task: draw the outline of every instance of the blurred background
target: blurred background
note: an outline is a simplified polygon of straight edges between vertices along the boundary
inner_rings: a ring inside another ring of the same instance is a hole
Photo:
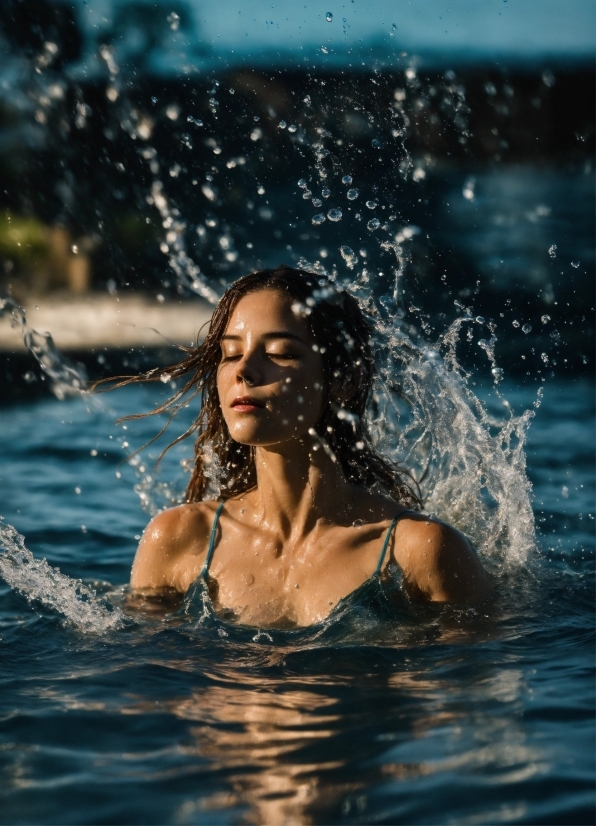
[[[59,348],[85,364],[92,377],[167,356],[156,330],[172,340],[188,343],[209,315],[209,303],[233,279],[255,267],[302,263],[355,279],[368,269],[392,282],[398,245],[402,311],[433,340],[466,307],[497,324],[498,361],[508,374],[587,373],[594,369],[594,4],[592,0],[346,0],[340,3],[176,0],[3,0],[0,9],[0,293],[26,307],[32,326],[51,331]],[[0,390],[5,401],[45,392],[38,367],[5,319],[0,324]]]

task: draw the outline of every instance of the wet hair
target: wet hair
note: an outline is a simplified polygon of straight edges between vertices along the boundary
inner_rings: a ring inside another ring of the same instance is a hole
[[[420,508],[420,498],[410,474],[379,454],[373,445],[365,420],[366,409],[370,400],[375,364],[370,342],[372,328],[354,298],[321,275],[283,265],[276,268],[252,272],[231,284],[215,308],[206,338],[192,347],[181,347],[187,354],[180,362],[135,376],[121,377],[115,386],[139,382],[182,380],[179,388],[170,398],[150,412],[126,417],[132,419],[163,413],[170,413],[168,421],[156,438],[164,432],[172,418],[189,400],[200,394],[201,404],[198,415],[189,428],[166,449],[195,434],[194,463],[186,492],[186,503],[202,501],[208,495],[215,469],[220,490],[219,498],[226,499],[253,488],[257,483],[254,447],[236,442],[231,436],[221,410],[217,387],[217,373],[221,358],[221,340],[233,311],[242,297],[263,290],[278,290],[294,299],[293,309],[302,315],[321,354],[324,377],[322,413],[312,435],[318,445],[339,463],[347,480],[356,485],[384,491],[397,501],[410,507]],[[332,392],[339,382],[350,386],[351,395]]]

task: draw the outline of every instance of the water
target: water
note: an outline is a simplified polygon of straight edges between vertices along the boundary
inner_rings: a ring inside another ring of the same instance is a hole
[[[479,609],[406,605],[394,623],[362,628],[352,621],[296,634],[204,624],[199,613],[171,597],[142,601],[126,589],[134,548],[150,514],[174,502],[184,487],[188,445],[173,449],[156,476],[153,451],[126,459],[156,432],[154,419],[113,427],[117,416],[149,409],[173,387],[132,388],[103,398],[80,395],[84,374],[57,351],[50,336],[28,329],[21,309],[9,299],[0,304],[0,313],[12,317],[58,398],[0,411],[2,508],[0,528],[0,756],[1,822],[236,823],[590,823],[593,815],[593,554],[594,548],[593,385],[563,372],[582,358],[585,277],[593,263],[591,167],[545,172],[531,166],[465,171],[407,149],[417,109],[440,97],[436,123],[463,146],[468,138],[465,90],[451,70],[435,83],[419,78],[414,59],[391,84],[390,107],[372,107],[362,91],[329,109],[332,87],[298,97],[282,118],[240,103],[234,89],[216,79],[204,104],[164,100],[161,113],[131,103],[134,83],[118,65],[118,50],[102,45],[109,140],[119,135],[137,159],[120,170],[138,190],[133,207],[160,223],[159,247],[170,269],[162,285],[215,302],[227,279],[261,263],[288,260],[332,276],[375,314],[379,371],[370,423],[377,444],[421,477],[427,507],[470,535],[497,582],[497,596]],[[214,153],[203,170],[172,161],[197,141]],[[472,265],[439,276],[437,243]],[[32,63],[12,91],[45,90],[53,78],[33,73]],[[75,128],[84,130],[92,111],[80,104]],[[182,409],[176,428],[183,428],[193,411]],[[562,295],[569,284],[576,290],[564,309]],[[565,207],[569,192],[580,192],[576,206]],[[181,20],[173,11],[167,21],[175,32]],[[479,292],[490,281],[489,299]]]
[[[139,606],[124,593],[136,541],[147,519],[132,488],[133,469],[118,466],[124,454],[112,423],[114,414],[147,408],[150,391],[133,387],[94,406],[82,399],[48,400],[0,413],[4,523],[16,525],[34,554],[116,607],[117,616],[89,600],[96,619],[63,614],[68,595],[51,607],[38,597],[31,602],[5,584],[0,587],[2,822],[252,823],[590,823],[593,811],[593,575],[594,497],[591,453],[594,386],[585,381],[559,379],[548,384],[527,439],[528,468],[533,487],[539,547],[528,562],[502,577],[495,601],[478,611],[431,607],[402,617],[396,625],[358,641],[318,641],[307,634],[292,643],[252,632],[226,638],[178,615],[168,603]],[[517,413],[532,405],[534,390],[505,385],[503,392]],[[125,436],[134,445],[153,432],[153,424],[141,420]],[[175,478],[179,457],[172,457],[163,474]]]

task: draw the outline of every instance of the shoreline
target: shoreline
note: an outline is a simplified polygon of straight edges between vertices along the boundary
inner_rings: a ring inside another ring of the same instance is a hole
[[[123,350],[138,347],[162,348],[171,344],[194,345],[202,328],[209,322],[213,308],[203,300],[168,299],[162,302],[153,297],[128,294],[113,295],[96,293],[75,296],[64,292],[31,298],[24,306],[28,328],[41,333],[50,332],[57,348],[65,352],[93,352],[98,349]],[[8,317],[0,321],[0,354],[25,354],[26,350],[19,327],[12,327]]]

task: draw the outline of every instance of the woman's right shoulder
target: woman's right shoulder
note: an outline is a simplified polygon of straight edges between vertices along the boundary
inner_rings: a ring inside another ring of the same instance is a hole
[[[206,502],[179,505],[161,512],[152,518],[148,524],[141,538],[132,567],[130,584],[133,589],[150,589],[173,588],[184,592],[189,585],[187,571],[201,565],[206,555],[209,536],[218,503]]]

